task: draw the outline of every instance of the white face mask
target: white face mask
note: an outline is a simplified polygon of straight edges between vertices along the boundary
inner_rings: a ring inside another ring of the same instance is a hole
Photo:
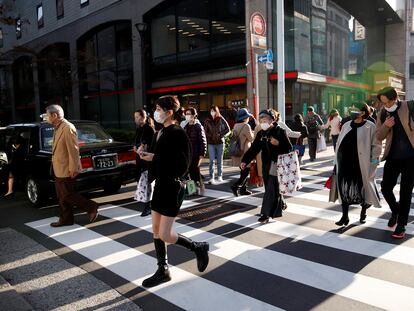
[[[263,131],[264,130],[265,131],[269,129],[270,128],[270,124],[268,123],[260,123],[260,125]]]
[[[390,107],[388,107],[384,106],[384,107],[386,111],[392,113],[390,112],[394,112],[398,107],[397,103],[394,103],[394,105]]]
[[[211,115],[214,119],[216,115],[216,112],[214,111],[213,112],[212,110]]]
[[[187,121],[189,122],[194,118],[190,115],[185,115],[186,122]]]
[[[154,120],[158,123],[163,124],[166,119],[165,115],[163,116],[161,116],[161,112],[157,111],[155,111],[154,114]]]

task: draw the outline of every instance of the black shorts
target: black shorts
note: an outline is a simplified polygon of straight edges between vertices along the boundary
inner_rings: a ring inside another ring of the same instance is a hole
[[[164,216],[173,217],[177,216],[183,201],[185,189],[181,181],[172,179],[164,180],[166,179],[160,180],[156,179],[155,184],[154,191],[151,203],[151,209],[155,211]]]

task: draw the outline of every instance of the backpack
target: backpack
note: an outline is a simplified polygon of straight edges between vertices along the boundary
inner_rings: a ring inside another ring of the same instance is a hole
[[[233,129],[233,134],[230,140],[229,147],[229,155],[233,157],[241,157],[243,154],[243,152],[240,139],[240,134],[243,129],[242,127],[242,129],[238,135],[235,135],[235,134]]]
[[[412,131],[411,120],[414,122],[414,100],[409,100],[411,101],[407,101],[407,104],[409,112],[409,117],[408,124],[411,131]],[[387,117],[387,111],[383,108],[382,107],[380,118],[381,123],[384,123]]]

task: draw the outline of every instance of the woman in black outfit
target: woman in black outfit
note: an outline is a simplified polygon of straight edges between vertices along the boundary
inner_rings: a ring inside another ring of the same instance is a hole
[[[154,134],[155,132],[153,120],[148,116],[145,110],[140,109],[135,111],[134,116],[135,122],[137,126],[135,138],[135,144],[134,148],[135,152],[142,146],[143,151],[149,150],[149,149],[153,140]],[[136,179],[138,183],[142,173],[148,170],[149,166],[147,161],[141,159],[137,153],[136,162]],[[141,215],[143,217],[149,215],[151,212],[150,206],[150,202],[146,202],[148,203],[144,203],[144,207],[143,211]]]
[[[208,254],[209,246],[208,242],[195,242],[188,238],[174,231],[173,226],[176,217],[178,213],[184,197],[184,188],[181,179],[187,174],[191,158],[189,140],[185,132],[177,123],[180,119],[180,104],[178,100],[175,96],[163,96],[158,99],[156,103],[156,110],[154,114],[155,121],[163,125],[163,127],[156,136],[155,142],[152,145],[152,154],[141,149],[138,150],[141,158],[147,161],[152,161],[151,166],[151,175],[155,180],[154,192],[151,206],[152,212],[152,222],[154,242],[158,264],[158,268],[154,275],[144,280],[143,287],[152,287],[171,280],[167,262],[167,251],[165,242],[180,245],[194,252],[196,256],[198,269],[201,273],[205,270],[208,264],[209,260]]]
[[[292,145],[303,145],[303,139],[307,137],[308,135],[308,131],[307,127],[304,123],[304,122],[303,118],[301,114],[296,114],[294,117],[294,122],[289,127],[293,130],[291,131],[296,131],[301,133],[301,135],[299,138],[295,138],[291,137],[290,141]],[[302,163],[302,157],[304,156],[298,156],[299,162],[300,163]]]
[[[261,111],[259,117],[260,125],[262,129],[257,133],[256,137],[251,146],[244,155],[240,167],[242,170],[246,167],[246,163],[250,163],[260,151],[262,151],[261,155],[262,161],[262,168],[265,190],[261,211],[261,215],[258,221],[262,223],[267,223],[269,220],[269,216],[273,218],[282,216],[282,209],[284,209],[285,204],[283,196],[279,192],[279,185],[277,176],[273,176],[269,174],[272,161],[277,162],[278,155],[287,153],[292,150],[292,146],[285,132],[277,123],[279,119],[279,113],[271,109]]]

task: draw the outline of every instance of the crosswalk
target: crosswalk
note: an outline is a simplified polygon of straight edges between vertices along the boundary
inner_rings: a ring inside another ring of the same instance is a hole
[[[410,216],[406,240],[393,240],[387,222],[390,213],[384,201],[381,209],[369,209],[366,224],[359,224],[359,207],[352,208],[350,212],[351,225],[340,229],[333,223],[341,217],[340,204],[328,203],[328,190],[322,186],[332,168],[329,163],[307,164],[302,171],[303,189],[287,197],[288,207],[283,216],[261,226],[257,221],[257,214],[260,210],[263,189],[255,188],[250,196],[234,197],[229,188],[229,183],[208,186],[203,197],[193,196],[184,201],[182,213],[202,212],[206,205],[217,205],[231,211],[221,217],[202,221],[194,221],[189,217],[180,217],[175,226],[177,231],[195,240],[201,240],[210,242],[210,264],[205,273],[198,273],[192,253],[174,245],[168,246],[169,260],[171,267],[172,281],[150,289],[141,289],[142,280],[153,274],[156,267],[155,253],[152,244],[151,217],[141,217],[134,202],[119,204],[108,204],[100,206],[98,223],[55,228],[49,226],[54,217],[31,222],[26,225],[100,267],[115,277],[120,277],[131,286],[144,293],[134,301],[146,310],[361,310],[414,310],[414,240],[410,239],[414,236],[413,212]],[[227,181],[238,177],[234,172],[226,175]]]

